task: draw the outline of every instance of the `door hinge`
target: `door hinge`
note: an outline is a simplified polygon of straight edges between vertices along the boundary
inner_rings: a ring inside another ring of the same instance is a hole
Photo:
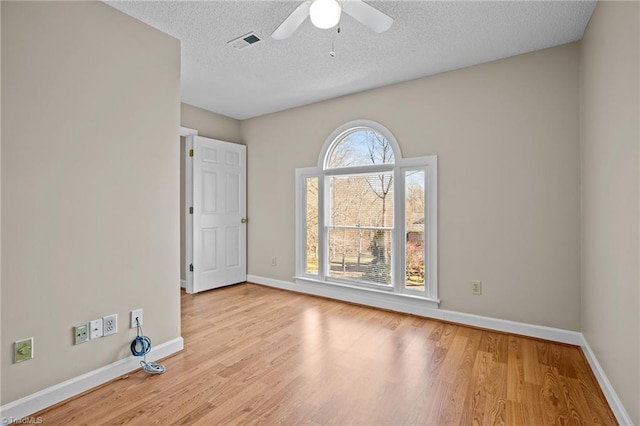
[[[193,214],[193,207],[190,207],[189,210],[189,214]]]
[[[195,150],[191,149],[189,151],[189,157],[193,157],[194,155],[194,151]]]
[[[189,271],[192,272],[193,272],[194,268],[193,270],[193,264],[190,264],[189,267]]]

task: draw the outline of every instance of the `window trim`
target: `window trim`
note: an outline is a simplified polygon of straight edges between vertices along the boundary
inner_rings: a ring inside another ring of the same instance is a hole
[[[407,158],[402,157],[400,147],[392,133],[381,124],[368,120],[354,120],[339,127],[327,138],[319,154],[317,167],[299,168],[295,170],[295,247],[296,264],[295,279],[297,283],[307,285],[327,284],[346,291],[351,297],[380,298],[386,303],[398,303],[392,300],[405,300],[421,301],[433,308],[438,306],[437,255],[437,155]],[[325,190],[325,181],[329,176],[363,174],[383,171],[392,171],[394,178],[394,189],[392,247],[391,272],[393,279],[390,287],[359,283],[329,277],[326,270],[327,249],[326,240],[329,227],[324,223],[329,194]],[[425,176],[425,251],[425,292],[405,288],[404,278],[406,265],[405,240],[397,235],[406,236],[405,221],[405,170],[425,170]],[[325,168],[331,149],[347,134],[364,128],[376,131],[386,138],[394,152],[395,163],[349,167]],[[318,274],[306,274],[306,178],[314,177],[318,179]],[[327,291],[329,295],[336,291]]]
[[[332,132],[327,138],[319,154],[318,158],[317,167],[321,170],[330,170],[335,172],[352,168],[334,168],[330,169],[326,168],[327,155],[334,142],[345,136],[345,134],[350,133],[358,129],[371,129],[379,133],[387,139],[391,146],[394,152],[394,157],[397,165],[397,160],[402,158],[402,153],[399,145],[393,134],[385,127],[378,123],[370,120],[359,119],[345,123]],[[366,167],[364,166],[359,166],[353,168]]]

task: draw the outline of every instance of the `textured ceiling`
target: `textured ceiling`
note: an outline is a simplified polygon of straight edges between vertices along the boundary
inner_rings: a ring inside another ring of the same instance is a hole
[[[396,20],[390,30],[378,35],[343,13],[341,20],[341,31],[316,29],[307,19],[289,39],[278,41],[269,36],[298,5],[297,1],[228,1],[106,1],[110,5],[182,41],[181,97],[183,102],[238,119],[244,119],[362,91],[575,41],[581,38],[595,6],[595,1],[388,1],[366,1]],[[252,31],[264,40],[240,50],[230,47],[227,42]],[[332,42],[336,55],[331,58]]]

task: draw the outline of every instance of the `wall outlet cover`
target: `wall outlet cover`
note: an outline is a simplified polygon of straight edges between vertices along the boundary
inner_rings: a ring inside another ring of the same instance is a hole
[[[90,339],[93,339],[98,338],[103,336],[103,320],[104,319],[101,318],[94,320],[93,319],[90,323]]]
[[[73,327],[74,337],[74,345],[76,345],[87,342],[89,339],[89,324],[84,324]]]
[[[103,317],[103,335],[106,336],[111,335],[117,333],[117,314],[113,314],[108,316]]]
[[[34,340],[32,336],[31,338],[21,340],[14,342],[14,363],[22,362],[33,358],[33,344]]]
[[[143,309],[137,309],[131,311],[130,320],[130,328],[137,328],[137,325],[143,326]]]

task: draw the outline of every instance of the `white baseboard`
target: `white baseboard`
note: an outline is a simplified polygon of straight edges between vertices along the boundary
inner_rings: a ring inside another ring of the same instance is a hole
[[[286,290],[309,294],[401,312],[472,326],[522,335],[581,346],[582,340],[581,333],[574,331],[511,321],[494,318],[434,308],[434,303],[422,303],[418,300],[413,299],[394,301],[378,298],[375,294],[364,296],[353,293],[347,293],[338,287],[317,284],[295,283],[252,275],[247,275],[247,281]]]
[[[619,424],[625,426],[632,426],[634,425],[631,419],[606,375],[585,337],[582,334],[582,339],[581,346],[588,362],[611,408]]]
[[[180,283],[181,288],[186,288],[186,280],[181,280]]]
[[[344,293],[339,289],[329,286],[290,282],[252,275],[247,275],[247,281],[276,288],[329,298],[412,314],[477,327],[575,345],[581,347],[608,402],[618,422],[622,425],[634,426],[630,418],[594,354],[582,333],[573,331],[476,315],[426,307],[418,308],[413,304],[405,304],[398,302],[391,304],[386,301],[378,301],[373,295],[367,298],[348,295],[344,298]]]
[[[92,371],[40,391],[4,405],[0,407],[0,418],[7,424],[13,422],[77,395],[137,369],[140,368],[140,358],[131,356]],[[180,351],[184,348],[184,342],[182,336],[154,347],[146,358],[151,361],[161,359]]]

